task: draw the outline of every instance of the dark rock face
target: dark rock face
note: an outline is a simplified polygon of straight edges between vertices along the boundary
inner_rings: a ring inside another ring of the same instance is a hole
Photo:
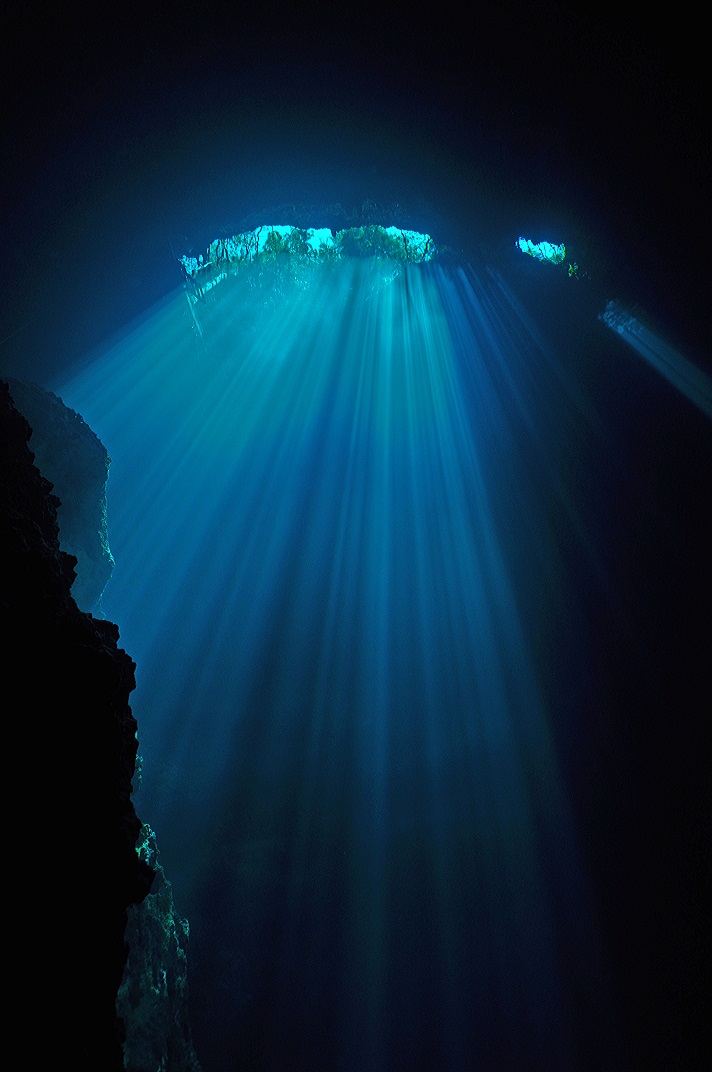
[[[34,1068],[53,1068],[61,1061],[77,1072],[122,1072],[123,1027],[116,1013],[116,999],[127,955],[124,933],[128,907],[145,899],[155,874],[134,848],[142,826],[130,801],[137,749],[136,724],[128,700],[134,685],[134,663],[118,645],[119,628],[79,610],[71,594],[76,559],[59,549],[56,498],[34,463],[28,445],[30,426],[14,407],[7,384],[1,383],[0,392],[0,642],[4,671],[4,719],[7,793],[6,822],[16,830],[7,858],[6,895],[11,908],[6,920],[7,959],[4,973],[27,1026],[16,1043]]]
[[[111,461],[104,446],[80,415],[66,406],[58,396],[37,386],[12,379],[9,383],[14,404],[30,424],[32,431],[30,446],[40,471],[52,484],[59,501],[57,512],[61,548],[77,559],[77,576],[72,589],[72,595],[80,610],[95,612],[98,608],[103,590],[112,574],[114,562],[109,546],[106,513],[106,485]]]
[[[123,981],[119,991],[117,1008],[126,1026],[125,1055],[126,1072],[201,1072],[193,1047],[188,1015],[187,947],[189,934],[188,922],[178,916],[175,910],[171,884],[158,860],[155,833],[145,824],[141,833],[140,856],[147,864],[155,869],[156,875],[150,894],[139,904],[130,906],[126,932],[129,954]]]

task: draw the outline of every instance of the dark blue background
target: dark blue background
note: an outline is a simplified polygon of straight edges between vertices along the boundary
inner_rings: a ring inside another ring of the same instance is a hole
[[[552,333],[566,339],[566,307],[510,249],[517,233],[570,241],[593,278],[579,300],[594,316],[599,296],[641,302],[675,345],[708,369],[709,137],[698,26],[669,24],[666,16],[585,16],[557,3],[474,10],[379,8],[333,4],[323,11],[195,3],[191,8],[148,13],[142,8],[66,15],[28,4],[3,16],[2,169],[0,368],[41,381],[82,363],[88,351],[178,282],[173,251],[184,242],[196,248],[261,208],[291,202],[360,204],[365,199],[401,202],[423,218],[423,228],[453,245],[483,251],[508,272],[533,308],[546,309]],[[650,696],[645,663],[608,644],[607,605],[584,587],[572,597],[587,625],[587,662],[593,669],[575,736],[564,716],[576,688],[577,641],[570,638],[559,653],[561,671],[552,695],[556,731],[620,989],[628,1068],[693,1068],[707,1048],[708,952],[704,923],[709,873],[708,754],[704,743],[709,713],[709,427],[684,401],[651,384],[647,373],[627,367],[615,370],[605,404],[610,420],[619,414],[627,427],[616,472],[592,469],[618,521],[605,551],[607,569],[628,595],[657,686]],[[671,520],[665,542],[645,542],[635,524],[635,504],[649,494]]]

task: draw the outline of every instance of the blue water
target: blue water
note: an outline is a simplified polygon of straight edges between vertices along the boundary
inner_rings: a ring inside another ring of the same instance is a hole
[[[580,762],[585,740],[600,744],[591,695],[604,606],[613,632],[630,626],[606,557],[609,514],[599,503],[616,449],[580,349],[556,347],[496,271],[411,266],[394,280],[375,262],[355,260],[281,295],[235,287],[199,309],[201,336],[180,289],[115,340],[97,361],[57,391],[96,431],[110,452],[109,527],[116,568],[103,605],[139,668],[132,706],[138,720],[144,774],[136,809],[154,828],[179,911],[191,920],[190,979],[194,1040],[204,1071],[470,1072],[474,1069],[622,1068],[616,990],[590,861],[577,824],[568,764]]]

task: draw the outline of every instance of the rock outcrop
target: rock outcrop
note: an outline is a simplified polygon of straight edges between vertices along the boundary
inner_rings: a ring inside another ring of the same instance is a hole
[[[72,596],[76,559],[59,548],[57,516],[58,500],[36,466],[28,446],[31,428],[15,407],[7,383],[0,384],[0,645],[4,662],[4,720],[6,768],[6,824],[15,831],[6,854],[6,982],[18,1008],[8,1027],[8,1041],[19,1054],[15,1062],[49,1070],[61,1062],[76,1072],[123,1072],[123,1028],[115,1008],[127,954],[125,931],[128,907],[145,899],[155,873],[135,849],[141,826],[130,797],[137,752],[136,723],[128,701],[135,684],[133,661],[118,645],[119,628],[81,611]]]
[[[200,1066],[193,1048],[188,1012],[187,950],[190,926],[175,911],[172,888],[158,859],[155,833],[146,823],[141,831],[140,856],[157,873],[150,893],[140,904],[129,906],[126,934],[129,955],[116,1006],[126,1026],[125,1053],[125,1072],[200,1072]]]
[[[35,385],[12,379],[9,384],[14,404],[30,424],[32,431],[30,447],[40,472],[52,483],[54,492],[58,498],[57,513],[61,549],[77,558],[77,576],[72,589],[72,595],[80,610],[96,613],[100,608],[101,595],[113,571],[114,561],[109,547],[106,512],[106,487],[110,463],[109,455],[100,440],[79,414],[67,407],[58,396]]]

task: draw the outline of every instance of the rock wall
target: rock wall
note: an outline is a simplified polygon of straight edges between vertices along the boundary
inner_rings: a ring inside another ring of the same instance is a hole
[[[123,1072],[123,1026],[116,1014],[116,1000],[127,956],[125,933],[128,906],[141,902],[149,891],[155,872],[135,850],[141,827],[130,798],[137,751],[136,723],[128,701],[135,684],[133,661],[118,645],[118,627],[80,611],[71,593],[77,560],[59,548],[56,499],[28,449],[31,428],[14,406],[8,385],[0,382],[0,649],[3,658],[6,826],[15,832],[6,850],[5,979],[17,1010],[9,1020],[6,1043],[20,1050],[15,1063],[50,1069],[62,1061],[75,1072]]]
[[[77,558],[77,576],[72,588],[72,596],[80,609],[94,613],[100,610],[101,595],[113,571],[114,561],[109,547],[106,512],[106,487],[110,464],[109,455],[100,440],[79,414],[67,407],[58,396],[35,385],[13,379],[8,381],[14,404],[30,424],[32,431],[30,447],[41,473],[50,481],[59,500],[57,511],[61,549]]]
[[[126,1072],[201,1072],[193,1046],[188,1011],[187,951],[190,925],[175,910],[172,888],[159,861],[155,834],[146,823],[141,832],[140,855],[155,870],[156,875],[151,891],[144,901],[129,908],[126,935],[129,948],[128,960],[118,998],[118,1010],[126,1025],[125,1056]]]

